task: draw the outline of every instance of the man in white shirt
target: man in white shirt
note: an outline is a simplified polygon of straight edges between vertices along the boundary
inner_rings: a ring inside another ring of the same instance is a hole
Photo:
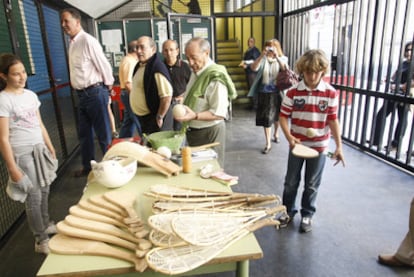
[[[101,149],[104,155],[111,141],[111,128],[108,109],[109,97],[109,91],[111,91],[114,80],[112,73],[112,68],[104,54],[103,50],[97,39],[84,31],[81,25],[81,14],[75,9],[69,8],[61,11],[61,25],[64,31],[70,38],[70,42],[68,54],[69,58],[69,63],[70,79],[72,87],[77,93],[79,97],[79,135],[83,168],[74,173],[76,177],[87,176],[91,169],[90,161],[95,159],[95,154],[94,133],[96,134]]]
[[[237,94],[234,85],[229,76],[225,67],[217,64],[212,61],[209,56],[210,52],[210,45],[208,41],[202,38],[196,37],[187,42],[185,49],[185,53],[189,64],[192,70],[191,76],[186,88],[184,104],[186,109],[186,114],[182,117],[175,119],[183,123],[184,127],[188,127],[186,134],[187,141],[190,146],[197,146],[214,142],[221,143],[215,149],[218,153],[218,160],[222,167],[224,164],[225,134],[225,125],[224,120],[228,114],[229,101],[237,97]]]

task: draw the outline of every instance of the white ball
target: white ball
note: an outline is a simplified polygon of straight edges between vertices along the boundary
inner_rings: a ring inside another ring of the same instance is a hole
[[[316,132],[314,128],[308,128],[306,132],[306,136],[310,138],[312,138],[316,136]]]
[[[186,110],[183,104],[176,104],[173,108],[173,110],[172,110],[174,118],[180,118],[184,116],[185,116],[186,112]]]
[[[165,146],[162,146],[157,149],[157,153],[168,159],[170,159],[172,154],[172,152],[169,148]]]

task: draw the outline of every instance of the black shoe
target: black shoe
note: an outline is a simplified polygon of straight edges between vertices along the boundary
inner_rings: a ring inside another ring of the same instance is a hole
[[[91,170],[89,169],[90,170],[86,169],[83,168],[74,172],[74,177],[78,178],[83,177],[84,177],[88,176]]]
[[[284,228],[288,226],[291,221],[293,220],[293,215],[292,217],[287,214],[282,215],[280,218],[278,218],[279,223],[280,222],[279,226],[280,228]]]
[[[385,146],[384,147],[385,151],[389,151],[387,150],[392,151],[396,151],[397,150],[397,146],[393,145],[389,146],[391,147]]]
[[[366,140],[365,142],[366,144],[370,144],[374,147],[378,146],[378,144],[376,143],[372,143],[372,145],[370,140]]]
[[[280,141],[281,140],[277,137],[275,137],[271,140],[275,143],[279,143]]]
[[[309,217],[303,217],[300,224],[299,231],[302,233],[306,233],[311,231],[312,229],[312,219]]]

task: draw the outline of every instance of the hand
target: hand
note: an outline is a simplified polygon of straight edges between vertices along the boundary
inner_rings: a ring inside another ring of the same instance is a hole
[[[192,109],[185,105],[183,105],[186,111],[184,115],[185,116],[179,117],[174,117],[175,120],[179,122],[185,122],[193,120],[196,116],[196,114]]]
[[[341,162],[344,168],[345,166],[345,162],[344,157],[342,151],[343,150],[337,149],[336,150],[333,154],[331,159],[332,159],[336,160],[334,164],[334,166],[335,166]]]
[[[160,129],[162,127],[163,123],[163,118],[158,118],[157,116],[156,121],[157,125]]]
[[[296,144],[300,144],[301,142],[301,140],[293,136],[291,136],[288,140],[290,148],[292,149],[294,148]]]
[[[10,178],[13,182],[17,182],[21,180],[23,178],[23,174],[20,170],[21,169],[17,168],[17,166],[15,170],[10,170],[9,172]]]

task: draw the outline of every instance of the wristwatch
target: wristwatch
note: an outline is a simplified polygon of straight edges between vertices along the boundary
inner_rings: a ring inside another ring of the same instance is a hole
[[[157,121],[158,120],[163,120],[163,116],[162,116],[158,114],[156,116]]]

